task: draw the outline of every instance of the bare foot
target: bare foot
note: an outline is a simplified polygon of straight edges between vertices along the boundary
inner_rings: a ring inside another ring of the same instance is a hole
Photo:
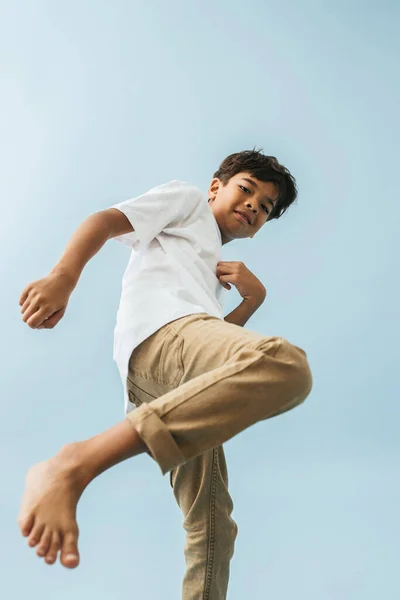
[[[79,468],[79,443],[66,446],[53,458],[47,461],[39,463],[29,470],[26,481],[26,490],[23,497],[18,520],[22,534],[27,537],[29,546],[33,547],[37,546],[36,552],[38,556],[43,557],[48,564],[53,564],[56,560],[60,550],[60,561],[65,567],[74,568],[79,565],[79,555],[77,543],[79,531],[76,521],[76,509],[78,501],[88,481],[84,481]]]

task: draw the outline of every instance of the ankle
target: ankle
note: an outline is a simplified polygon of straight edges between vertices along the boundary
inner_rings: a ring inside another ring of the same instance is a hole
[[[55,458],[57,465],[67,476],[71,477],[76,486],[82,487],[82,491],[93,479],[108,469],[120,462],[144,452],[150,453],[146,445],[137,432],[126,419],[108,429],[84,441],[74,443],[63,446]]]
[[[62,446],[55,458],[59,466],[72,481],[83,490],[93,479],[95,475],[91,466],[90,457],[90,453],[87,452],[86,443],[84,442],[74,442]]]

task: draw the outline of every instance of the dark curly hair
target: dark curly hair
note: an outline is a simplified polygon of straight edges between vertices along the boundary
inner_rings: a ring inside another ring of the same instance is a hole
[[[274,156],[268,156],[264,155],[262,150],[253,149],[232,154],[224,159],[215,173],[213,177],[219,179],[225,186],[232,177],[241,172],[248,172],[254,177],[261,181],[268,182],[274,182],[278,187],[280,192],[279,197],[273,210],[269,216],[268,220],[276,219],[282,216],[296,199],[298,191],[295,178],[291,174],[287,168],[280,164]]]

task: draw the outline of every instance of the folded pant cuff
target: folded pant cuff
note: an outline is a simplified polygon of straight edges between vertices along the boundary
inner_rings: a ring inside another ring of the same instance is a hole
[[[130,422],[148,448],[154,460],[158,463],[163,475],[185,462],[185,458],[169,431],[161,419],[149,405],[144,403],[138,408],[128,413],[126,417]]]

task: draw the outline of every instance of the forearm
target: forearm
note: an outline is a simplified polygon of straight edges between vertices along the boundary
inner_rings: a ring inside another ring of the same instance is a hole
[[[249,301],[243,300],[240,305],[236,308],[223,319],[230,323],[235,324],[239,326],[244,326],[246,323],[255,312],[261,306],[262,302],[257,303]]]
[[[84,268],[87,263],[102,247],[109,238],[111,234],[109,224],[102,213],[95,213],[86,218],[72,236],[61,258],[51,272],[54,273],[61,273],[69,277],[74,287],[75,287]]]

